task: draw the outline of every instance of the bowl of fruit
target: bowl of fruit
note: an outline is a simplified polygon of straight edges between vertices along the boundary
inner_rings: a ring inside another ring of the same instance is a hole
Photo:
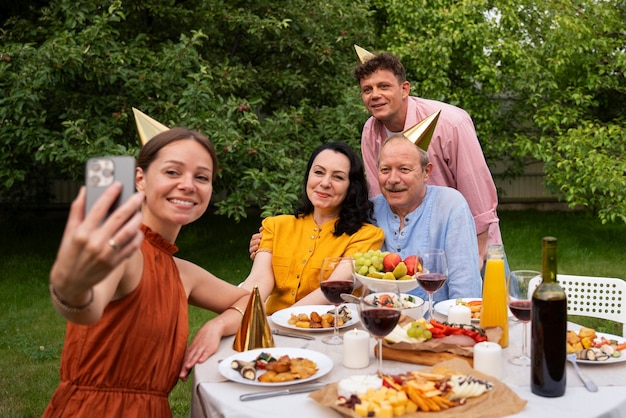
[[[371,293],[364,297],[364,301],[369,304],[379,306],[396,307],[400,308],[402,314],[416,320],[422,318],[424,313],[425,303],[424,299],[417,296],[404,293],[399,294],[395,293],[377,292],[379,293]]]
[[[391,292],[404,293],[417,287],[416,274],[422,273],[422,266],[415,255],[407,257],[403,260],[399,254],[374,250],[370,250],[364,253],[357,253],[353,255],[355,262],[355,272],[356,278],[372,292]]]

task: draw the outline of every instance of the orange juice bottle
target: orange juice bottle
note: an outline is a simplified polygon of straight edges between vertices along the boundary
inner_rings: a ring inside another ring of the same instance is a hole
[[[504,247],[501,245],[490,245],[488,248],[488,255],[485,268],[485,275],[483,285],[483,295],[480,324],[481,328],[500,326],[503,331],[499,343],[503,348],[508,346],[508,318],[506,277],[504,259]]]

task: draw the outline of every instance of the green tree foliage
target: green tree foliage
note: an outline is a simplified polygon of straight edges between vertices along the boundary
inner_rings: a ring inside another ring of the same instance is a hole
[[[452,103],[465,109],[472,115],[486,156],[492,162],[507,157],[511,159],[511,173],[519,172],[524,163],[533,158],[543,161],[548,186],[559,193],[572,207],[581,205],[595,211],[603,221],[626,220],[626,162],[624,158],[626,147],[626,3],[618,1],[573,0],[501,0],[497,1],[475,0],[373,0],[377,12],[375,16],[380,37],[375,47],[395,52],[405,64],[415,94]]]
[[[361,126],[367,117],[351,75],[356,59],[352,46],[354,42],[374,52],[385,50],[398,54],[407,68],[414,94],[451,103],[466,109],[473,117],[488,161],[510,161],[509,172],[514,176],[528,161],[543,160],[548,185],[572,206],[586,206],[604,221],[626,220],[625,116],[626,112],[626,3],[617,1],[573,0],[336,0],[332,1],[158,0],[139,2],[116,0],[27,0],[0,12],[11,15],[0,30],[0,159],[0,195],[23,200],[45,199],[46,178],[79,176],[86,158],[96,154],[137,152],[138,142],[130,107],[135,106],[169,126],[186,125],[206,133],[216,143],[222,168],[216,190],[220,212],[239,219],[249,205],[259,205],[266,215],[289,211],[299,192],[306,156],[312,148],[327,140],[341,139],[358,148]]]
[[[130,107],[136,107],[168,126],[185,125],[206,133],[218,148],[221,171],[215,193],[223,199],[218,204],[220,212],[240,219],[249,205],[259,205],[266,215],[290,211],[299,191],[308,152],[327,140],[343,140],[358,148],[361,123],[367,116],[361,106],[350,73],[356,59],[352,44],[369,36],[368,3],[361,1],[192,1],[51,0],[46,6],[37,1],[10,11],[14,14],[3,24],[0,71],[0,134],[4,139],[0,148],[0,183],[5,191],[20,190],[12,196],[24,198],[23,191],[31,189],[34,180],[50,177],[80,177],[85,159],[98,154],[136,154],[139,144]]]
[[[511,24],[516,30],[510,30],[506,19],[502,19],[502,25],[519,42],[509,42],[510,48],[502,48],[502,60],[508,62],[511,69],[521,68],[505,87],[515,92],[521,103],[514,116],[519,118],[526,113],[531,128],[519,132],[515,140],[545,164],[548,185],[559,191],[570,205],[580,205],[593,209],[603,221],[626,220],[626,195],[623,190],[626,185],[626,65],[626,3],[614,1],[550,1],[544,10],[537,10],[529,5],[521,9],[512,7],[523,19],[524,28]]]

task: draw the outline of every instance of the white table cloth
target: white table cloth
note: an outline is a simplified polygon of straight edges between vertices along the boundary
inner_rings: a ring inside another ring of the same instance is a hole
[[[511,365],[506,359],[521,350],[522,325],[517,322],[510,322],[510,345],[503,350],[502,380],[523,399],[528,401],[525,409],[514,417],[534,418],[581,417],[626,418],[626,362],[597,365],[580,365],[582,371],[598,385],[599,391],[595,393],[588,392],[569,363],[567,367],[567,386],[565,395],[557,398],[545,398],[532,394],[530,387],[530,368]],[[191,418],[236,418],[283,417],[312,418],[340,417],[336,411],[322,406],[303,393],[252,401],[240,402],[240,394],[272,390],[269,388],[242,384],[227,381],[218,371],[218,361],[237,353],[232,349],[233,337],[224,338],[217,353],[204,363],[194,368]],[[376,374],[377,362],[372,350],[370,366],[364,369],[347,369],[342,364],[342,346],[332,346],[322,343],[321,339],[326,333],[300,332],[316,338],[312,341],[274,335],[275,346],[306,348],[324,353],[334,361],[333,371],[318,380],[331,383],[351,375]],[[418,370],[427,366],[384,360],[384,371],[391,374],[412,370]],[[375,347],[373,338],[370,346]]]

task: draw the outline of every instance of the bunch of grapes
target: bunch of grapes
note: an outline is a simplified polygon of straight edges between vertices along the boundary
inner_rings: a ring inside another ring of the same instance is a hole
[[[355,260],[355,272],[359,274],[364,276],[368,276],[373,273],[380,273],[384,272],[383,267],[383,259],[390,252],[384,252],[380,250],[370,250],[364,253],[356,253],[352,256]]]
[[[424,341],[432,338],[432,333],[427,327],[425,321],[421,320],[413,321],[410,325],[409,329],[407,330],[407,334],[409,337],[416,338],[420,339]]]

